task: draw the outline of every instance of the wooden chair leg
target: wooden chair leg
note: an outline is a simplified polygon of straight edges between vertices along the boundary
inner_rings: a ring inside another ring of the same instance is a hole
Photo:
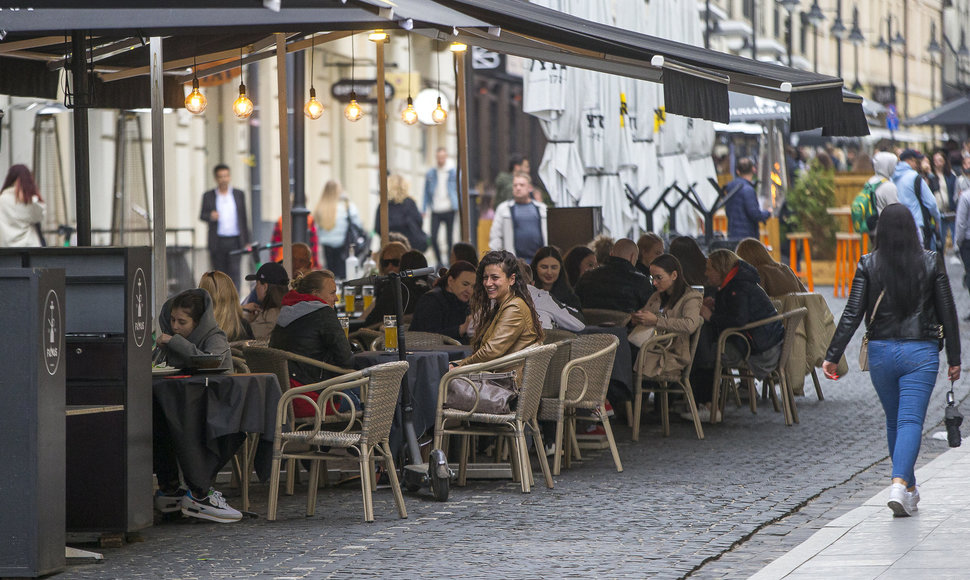
[[[556,423],[556,429],[554,441],[555,450],[553,464],[553,475],[557,476],[560,475],[562,466],[564,434],[565,422],[564,417],[560,416]]]
[[[515,458],[518,468],[522,492],[527,493],[531,493],[531,470],[529,467],[528,453],[524,433],[524,425],[517,422],[516,431],[514,435],[512,444],[515,449]]]
[[[572,457],[578,461],[582,461],[582,456],[578,441],[577,422],[575,414],[573,414],[570,419],[570,429]]]
[[[696,434],[699,439],[704,439],[704,434],[702,425],[700,420],[696,403],[689,380],[690,379],[685,379],[685,384],[683,384],[684,394],[686,400],[693,419]],[[715,406],[712,400],[712,407]]]
[[[295,459],[291,458],[287,460],[287,471],[286,494],[289,495],[294,495],[295,491],[295,486],[298,475],[299,465]]]
[[[380,445],[388,474],[389,480],[397,507],[400,518],[406,519],[407,515],[403,495],[393,459],[393,456],[390,450],[388,442],[384,441]]]
[[[509,453],[508,462],[510,463],[512,474],[512,478],[514,482],[522,482],[522,477],[520,457],[518,454],[518,448],[514,435],[510,437],[511,441],[506,445],[511,447],[511,452]],[[504,435],[501,439],[505,439]]]
[[[824,396],[821,388],[819,379],[817,375],[816,369],[813,367],[811,371],[812,381],[813,379],[814,386],[818,401],[825,401]]]
[[[654,397],[660,396],[661,398],[660,404],[663,435],[666,437],[670,437],[669,402],[668,395],[666,391],[669,385],[665,382],[660,385],[665,390],[661,393],[654,393]]]
[[[628,426],[632,428],[635,424],[639,422],[639,413],[634,414],[632,411],[633,408],[630,401],[625,401],[625,410],[626,410]],[[636,440],[636,438],[633,439]]]
[[[277,513],[280,478],[281,462],[279,450],[274,450],[274,456],[272,460],[270,486],[268,500],[267,519],[275,522]]]
[[[469,448],[469,435],[460,435],[460,451],[459,472],[457,482],[457,486],[464,487],[467,481],[467,467]]]
[[[554,485],[553,479],[545,452],[543,441],[537,418],[531,421],[533,441],[547,488],[552,489]]]
[[[632,413],[629,415],[632,431],[631,437],[633,441],[638,441],[640,429],[643,396],[644,392],[642,388],[642,383],[637,376],[634,389],[635,390]]]

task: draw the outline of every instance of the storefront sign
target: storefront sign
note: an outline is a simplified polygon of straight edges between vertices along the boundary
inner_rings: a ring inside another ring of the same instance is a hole
[[[376,89],[377,83],[376,79],[342,79],[331,85],[331,94],[334,99],[340,102],[349,103],[351,99],[351,93],[356,91],[357,103],[377,103],[377,97]],[[394,98],[395,92],[394,86],[385,80],[385,99],[389,101]]]

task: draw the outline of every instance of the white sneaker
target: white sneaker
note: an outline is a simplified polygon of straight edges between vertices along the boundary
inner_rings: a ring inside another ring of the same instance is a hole
[[[918,486],[914,486],[914,491],[910,492],[907,492],[908,500],[909,500],[906,506],[910,514],[913,514],[918,511],[918,503],[920,499]]]
[[[698,408],[698,417],[701,422],[710,422],[711,416],[711,411],[707,406],[702,406]],[[681,418],[689,421],[693,421],[693,417],[689,410],[680,414]]]
[[[912,509],[915,505],[916,501],[912,499],[913,494],[907,491],[905,485],[898,483],[893,483],[890,490],[889,499],[887,505],[892,510],[894,517],[907,517],[912,515]]]
[[[206,497],[201,499],[194,498],[191,490],[187,491],[181,502],[181,511],[183,515],[223,523],[231,523],[240,520],[242,516],[240,512],[230,507],[220,492],[210,489]]]
[[[172,513],[180,511],[181,501],[187,491],[183,489],[179,489],[171,493],[164,493],[159,489],[154,496],[154,506],[157,511],[164,514]]]

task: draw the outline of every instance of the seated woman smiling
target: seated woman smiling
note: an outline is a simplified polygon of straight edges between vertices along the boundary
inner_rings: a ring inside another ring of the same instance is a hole
[[[473,344],[476,352],[457,364],[462,365],[487,362],[541,343],[543,334],[540,321],[524,279],[519,275],[519,263],[512,253],[505,251],[491,251],[483,257],[479,264],[472,302],[473,317],[476,321],[477,332]]]

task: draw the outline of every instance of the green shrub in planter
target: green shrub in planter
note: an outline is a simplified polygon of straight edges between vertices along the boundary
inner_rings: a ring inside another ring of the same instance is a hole
[[[786,196],[787,213],[786,222],[790,231],[804,231],[812,234],[812,251],[813,259],[830,260],[835,258],[835,232],[839,230],[835,217],[827,213],[827,209],[835,206],[834,171],[824,168],[816,158],[811,163],[808,170],[800,173],[793,187]]]

